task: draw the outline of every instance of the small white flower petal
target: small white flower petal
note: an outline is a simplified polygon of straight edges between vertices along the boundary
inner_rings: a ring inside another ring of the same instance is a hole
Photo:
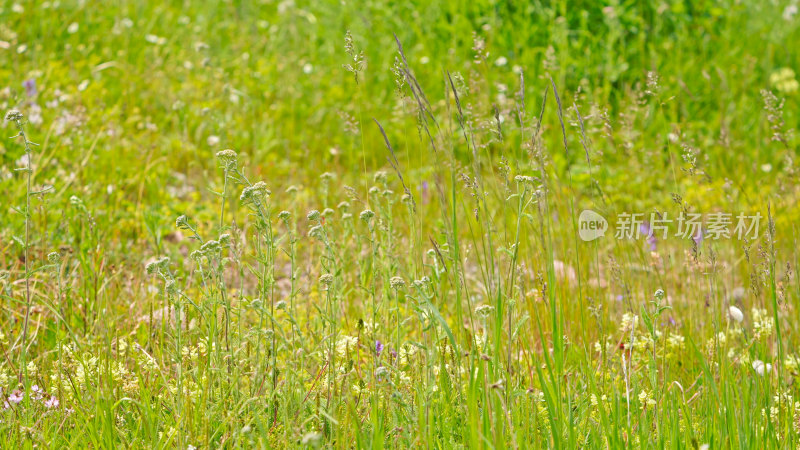
[[[766,364],[760,360],[754,360],[752,364],[753,369],[755,370],[758,375],[763,376],[767,373],[771,372],[772,368],[772,365],[768,363]]]
[[[742,322],[744,318],[743,313],[740,309],[735,306],[730,306],[729,309],[729,314],[730,316],[735,322],[740,323]]]

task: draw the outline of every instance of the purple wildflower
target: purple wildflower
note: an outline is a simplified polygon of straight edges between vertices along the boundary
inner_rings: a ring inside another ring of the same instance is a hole
[[[693,238],[692,238],[695,243],[695,244],[699,246],[703,241],[704,237],[702,229],[698,228],[697,232]]]
[[[8,400],[12,403],[16,404],[20,403],[23,399],[24,398],[24,394],[23,392],[19,390],[15,390],[9,397],[8,395]]]
[[[58,407],[60,403],[58,399],[54,396],[51,396],[50,399],[46,400],[44,403],[45,407],[50,408],[54,408]]]
[[[377,356],[380,356],[382,351],[383,351],[384,347],[380,340],[376,340],[375,347],[375,351]]]
[[[35,79],[28,79],[23,82],[23,86],[28,97],[34,97],[37,93],[37,88]]]
[[[649,223],[650,222],[644,221],[646,222],[641,223],[639,227],[639,229],[640,233],[648,237],[650,236],[651,230]]]
[[[34,384],[31,388],[32,393],[31,394],[31,398],[34,400],[39,400],[41,399],[43,395],[43,391],[42,390],[38,385]]]
[[[655,237],[656,236],[650,236],[647,241],[650,245],[651,252],[652,251],[656,251],[657,249],[657,244],[656,246],[657,241]]]
[[[640,231],[646,238],[646,240],[650,246],[651,251],[656,251],[656,246],[657,240],[649,223],[650,222],[643,222],[640,226]]]

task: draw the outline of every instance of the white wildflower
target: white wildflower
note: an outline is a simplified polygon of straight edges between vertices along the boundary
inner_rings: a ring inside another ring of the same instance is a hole
[[[770,373],[772,369],[772,365],[768,363],[765,364],[762,360],[754,360],[751,365],[758,375],[762,376],[766,373]]]
[[[744,318],[743,314],[741,310],[735,306],[730,306],[729,309],[729,314],[730,316],[735,322],[740,323],[742,322]]]

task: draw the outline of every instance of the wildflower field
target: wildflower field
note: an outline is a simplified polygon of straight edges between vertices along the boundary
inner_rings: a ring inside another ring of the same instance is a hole
[[[0,448],[436,448],[800,448],[800,249],[800,168],[798,161],[800,22],[797,0],[409,1],[40,1],[0,0]]]

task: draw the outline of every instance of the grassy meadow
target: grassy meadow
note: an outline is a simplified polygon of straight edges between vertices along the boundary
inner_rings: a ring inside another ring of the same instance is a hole
[[[0,448],[444,448],[800,448],[800,215],[799,116],[800,17],[798,0],[408,1],[172,1],[0,1]]]

